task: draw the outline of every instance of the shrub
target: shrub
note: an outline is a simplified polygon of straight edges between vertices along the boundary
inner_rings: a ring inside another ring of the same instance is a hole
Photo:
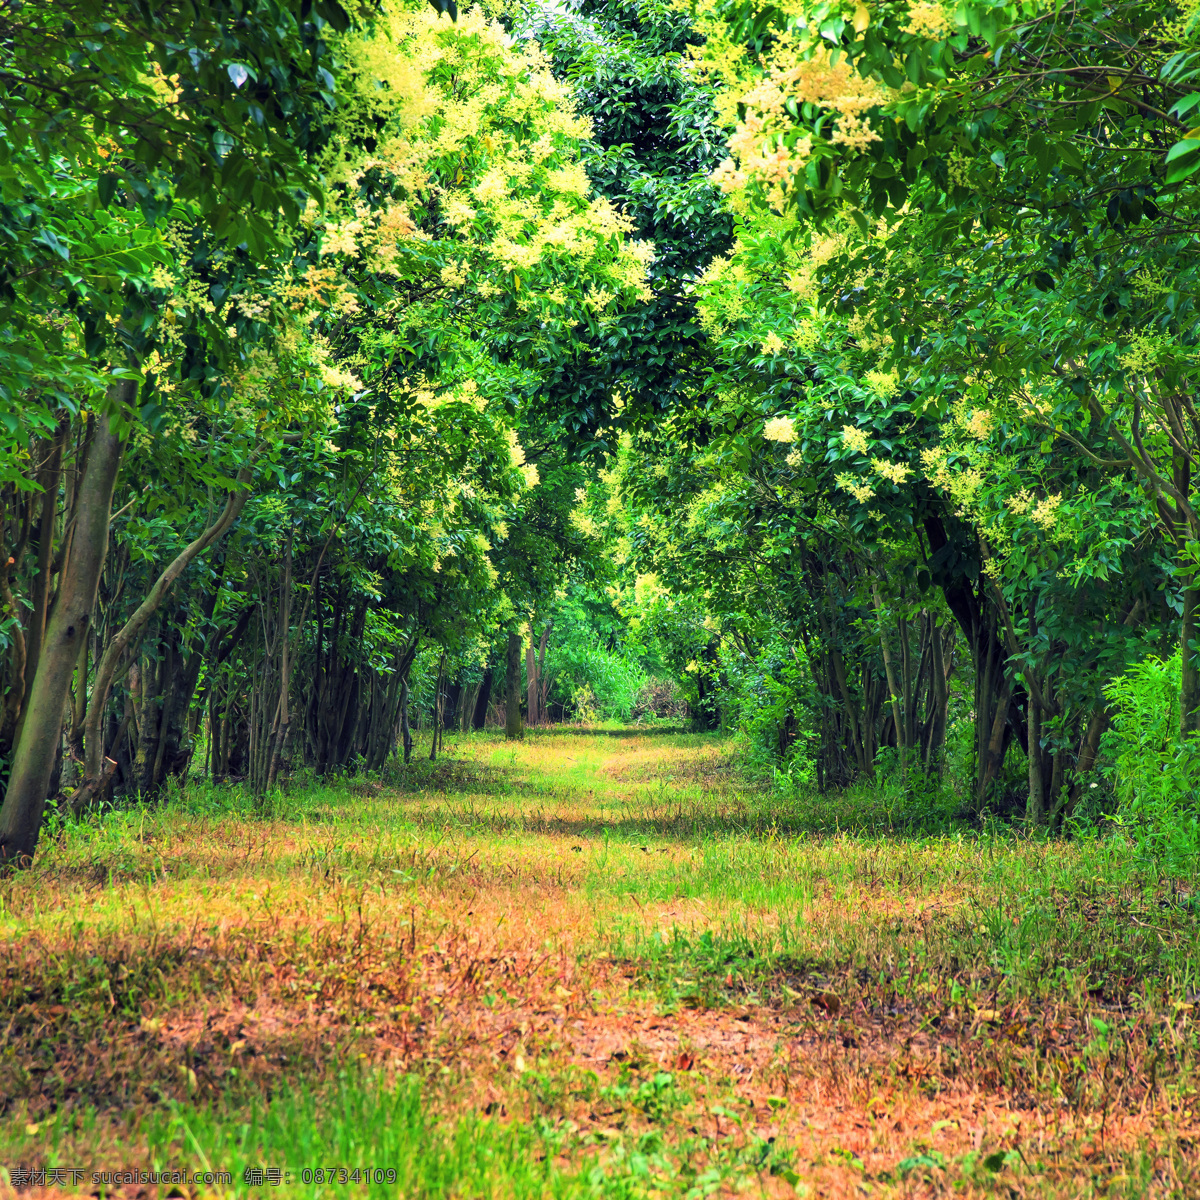
[[[611,719],[624,722],[631,719],[638,694],[646,681],[645,673],[637,661],[620,653],[585,644],[565,643],[554,648],[548,656],[547,672],[555,678],[554,694],[563,701],[568,712],[577,720]]]
[[[1112,763],[1109,771],[1118,809],[1113,818],[1128,833],[1141,853],[1165,870],[1191,870],[1200,847],[1200,737],[1180,738],[1178,719],[1181,679],[1181,660],[1178,652],[1167,660],[1149,656],[1104,689],[1115,710],[1112,729],[1106,736],[1106,752]]]

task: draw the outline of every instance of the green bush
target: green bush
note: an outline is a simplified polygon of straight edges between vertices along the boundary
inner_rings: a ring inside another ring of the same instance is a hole
[[[753,658],[745,654],[726,663],[725,698],[731,720],[747,743],[751,766],[771,772],[788,785],[810,785],[814,778],[814,756],[819,701],[803,647],[791,645],[781,633],[774,633]]]
[[[1200,738],[1181,738],[1179,728],[1181,660],[1178,652],[1167,660],[1149,656],[1104,689],[1115,710],[1112,728],[1106,736],[1105,753],[1112,765],[1107,769],[1118,806],[1113,818],[1129,835],[1140,852],[1163,870],[1191,869],[1200,850]]]
[[[646,682],[645,672],[636,660],[624,654],[584,643],[565,642],[552,648],[548,655],[547,672],[555,678],[553,696],[564,704],[568,714],[580,720],[604,719],[625,722],[631,719],[639,693]]]

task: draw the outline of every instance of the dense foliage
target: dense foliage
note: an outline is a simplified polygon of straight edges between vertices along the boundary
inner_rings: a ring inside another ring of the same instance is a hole
[[[77,811],[108,798],[157,795],[171,777],[199,771],[266,793],[293,771],[375,770],[413,752],[412,724],[451,727],[673,716],[741,730],[758,761],[797,786],[831,789],[888,778],[909,795],[944,790],[971,820],[995,810],[1056,831],[1107,807],[1157,856],[1184,856],[1196,847],[1195,739],[1200,736],[1200,524],[1190,488],[1200,440],[1196,401],[1200,49],[1194,5],[821,2],[800,10],[720,0],[691,9],[648,0],[463,10],[399,0],[358,8],[277,0],[149,7],[73,1],[0,13],[0,451],[1,859],[32,856],[49,798]]]

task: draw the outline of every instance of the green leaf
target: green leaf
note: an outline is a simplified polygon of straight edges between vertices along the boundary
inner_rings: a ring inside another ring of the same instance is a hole
[[[1165,161],[1169,163],[1186,154],[1195,152],[1200,146],[1200,139],[1189,136],[1175,143],[1167,153]]]
[[[1168,184],[1176,183],[1188,178],[1200,168],[1200,140],[1186,139],[1174,144],[1168,153],[1166,161],[1170,164],[1166,180]]]
[[[1188,113],[1200,105],[1200,92],[1196,92],[1176,102],[1169,111],[1172,115],[1182,119]]]
[[[1057,144],[1056,148],[1061,161],[1068,167],[1076,171],[1082,171],[1085,165],[1082,157],[1077,149],[1069,142],[1064,141]]]

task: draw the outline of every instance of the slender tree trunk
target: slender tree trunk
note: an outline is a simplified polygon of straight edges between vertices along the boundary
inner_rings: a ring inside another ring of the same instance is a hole
[[[1200,608],[1200,587],[1189,586],[1184,589],[1181,640],[1181,658],[1182,666],[1180,708],[1180,736],[1185,737],[1200,730],[1200,664],[1194,644],[1198,635],[1198,622],[1197,613]]]
[[[530,726],[538,726],[541,722],[538,701],[538,670],[535,637],[533,630],[535,621],[531,620],[530,629],[530,640],[526,650],[527,721]]]
[[[436,680],[433,711],[433,725],[431,751],[429,757],[431,761],[436,761],[443,718],[443,691],[445,680],[446,657],[444,651],[440,659]]]
[[[88,636],[107,545],[112,497],[124,447],[106,415],[97,419],[84,476],[81,480],[70,547],[62,568],[58,596],[48,622],[37,671],[32,680],[20,735],[16,743],[6,794],[0,810],[0,866],[30,863],[37,845],[47,793],[59,745],[67,695],[79,657],[80,641]],[[127,405],[136,397],[136,383],[122,380],[111,387],[109,399],[113,407]]]
[[[1026,822],[1033,827],[1041,826],[1045,822],[1046,812],[1046,800],[1044,792],[1043,757],[1041,746],[1041,719],[1040,704],[1035,700],[1031,690],[1027,701],[1028,743],[1028,771],[1029,791],[1026,812]]]
[[[887,636],[882,617],[882,604],[877,585],[873,584],[872,589],[876,612],[880,643],[890,695],[893,719],[895,725],[900,762],[902,782],[906,779],[908,765],[907,722],[903,712],[904,698],[898,687]]]
[[[38,473],[37,482],[42,491],[40,520],[38,527],[37,571],[31,591],[31,609],[28,615],[28,634],[26,638],[26,678],[31,681],[35,675],[41,647],[45,633],[50,601],[52,568],[54,556],[54,536],[59,496],[63,447],[70,423],[62,422],[48,448],[46,460]]]
[[[12,593],[9,581],[9,562],[16,562],[15,555],[8,555],[6,550],[0,548],[0,557],[7,556],[0,564],[0,599],[3,603],[5,614],[12,619],[9,688],[0,719],[0,753],[5,752],[14,740],[24,703],[26,688],[26,650],[24,633],[20,618],[21,612]]]
[[[487,708],[490,701],[494,671],[490,663],[485,670],[471,718],[471,723],[473,730],[483,730],[486,722]]]
[[[520,737],[522,730],[522,724],[520,708],[521,688],[521,660],[522,640],[518,634],[514,632],[508,635],[506,666],[506,738],[513,739]]]
[[[537,690],[538,710],[541,724],[548,722],[548,692],[552,679],[546,675],[545,666],[546,654],[549,640],[553,626],[553,620],[549,620],[541,635],[536,668],[538,684]]]
[[[266,784],[268,788],[275,785],[283,758],[285,745],[290,727],[289,697],[290,687],[290,647],[293,533],[289,531],[286,545],[283,578],[281,585],[280,644],[280,692]]]

